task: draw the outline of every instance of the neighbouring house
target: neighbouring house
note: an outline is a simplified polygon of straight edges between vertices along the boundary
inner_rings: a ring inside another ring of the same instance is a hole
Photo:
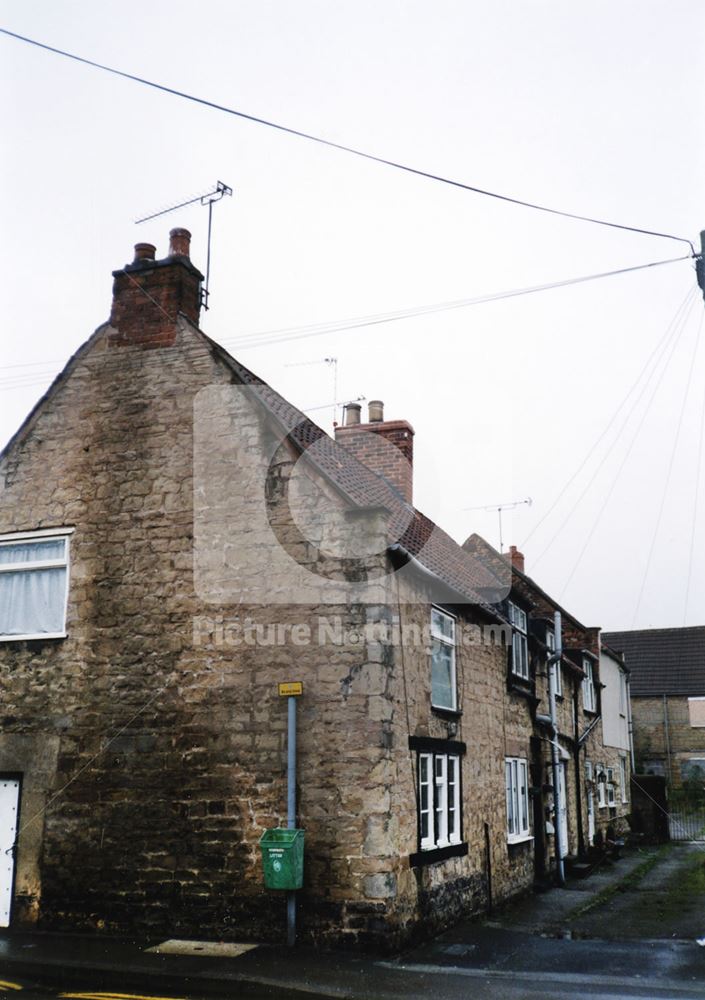
[[[526,890],[555,866],[545,676],[552,611],[559,608],[517,567],[474,536],[462,547],[413,506],[413,428],[404,420],[386,420],[381,402],[371,402],[367,424],[353,404],[334,440],[198,329],[202,276],[189,259],[189,233],[175,229],[167,258],[157,260],[154,246],[137,244],[134,262],[115,272],[111,316],[74,355],[0,456],[0,857],[0,924],[191,937],[280,938],[286,915],[282,895],[264,888],[258,844],[263,831],[286,822],[286,706],[277,684],[300,680],[297,822],[306,836],[305,878],[298,902],[300,934],[307,940],[392,948]],[[586,765],[608,766],[601,725],[599,637],[564,612],[565,654],[559,669],[559,726],[568,850],[579,854],[587,845]]]
[[[705,626],[693,627],[635,630],[605,633],[605,639],[610,648],[622,653],[629,668],[633,725],[634,753],[639,773],[662,775],[671,788],[677,789],[690,780],[702,783],[705,779]]]
[[[535,789],[552,785],[554,776],[551,758],[552,723],[549,712],[549,670],[556,693],[556,717],[560,762],[557,778],[561,785],[560,807],[558,815],[560,851],[568,866],[582,864],[593,847],[627,833],[630,807],[630,774],[627,672],[623,661],[605,647],[599,629],[584,626],[525,573],[525,556],[512,545],[506,557],[512,565],[511,588],[506,605],[510,619],[518,624],[525,637],[518,641],[516,627],[510,670],[509,699],[519,705],[523,700],[526,723],[530,728],[532,752],[532,778]],[[551,816],[552,795],[534,796],[534,859],[537,883],[555,866],[556,848],[555,816]],[[499,557],[479,536],[472,536],[464,545],[487,565],[495,564]],[[561,615],[562,657],[559,665],[549,666],[549,658],[556,647],[554,613]]]

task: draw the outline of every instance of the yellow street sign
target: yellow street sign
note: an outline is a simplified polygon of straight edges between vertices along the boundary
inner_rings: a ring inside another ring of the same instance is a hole
[[[281,697],[301,696],[303,693],[303,683],[299,681],[300,682],[286,682],[278,684],[278,692]]]

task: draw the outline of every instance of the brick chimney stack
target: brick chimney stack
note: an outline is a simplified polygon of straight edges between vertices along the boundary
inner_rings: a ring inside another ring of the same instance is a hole
[[[346,424],[335,428],[336,441],[350,451],[362,462],[375,472],[385,477],[401,494],[410,505],[413,501],[413,428],[406,420],[384,421],[384,406],[382,401],[374,400],[368,403],[368,423],[360,423],[360,403],[351,403],[346,406]]]
[[[525,558],[523,553],[519,551],[515,545],[511,545],[508,552],[505,556],[511,564],[513,568],[517,569],[520,573],[525,573]]]
[[[173,346],[177,331],[177,316],[181,314],[198,327],[201,301],[201,283],[204,277],[191,262],[189,257],[191,233],[186,229],[176,228],[170,231],[169,255],[165,259],[155,260],[156,248],[150,243],[136,243],[134,261],[120,270],[114,271],[113,300],[110,322],[113,329],[109,336],[110,347],[137,346],[150,349]]]

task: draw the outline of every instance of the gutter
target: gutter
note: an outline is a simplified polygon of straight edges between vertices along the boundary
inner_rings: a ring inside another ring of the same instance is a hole
[[[490,606],[477,599],[473,600],[469,595],[453,587],[426,566],[415,556],[399,543],[395,543],[388,547],[388,553],[402,558],[404,565],[410,564],[418,573],[441,587],[450,596],[460,597],[460,602],[464,604],[470,603],[480,608],[495,621],[502,623],[506,623],[504,619]]]
[[[562,655],[562,626],[561,611],[555,611],[554,616],[555,651],[548,659],[548,676],[550,719],[553,736],[551,743],[551,750],[553,781],[553,802],[555,834],[554,832],[558,883],[561,887],[565,885],[565,879],[562,836],[560,818],[563,806],[565,805],[567,818],[567,803],[562,803],[561,784],[559,780],[562,764],[559,754],[555,683],[555,677],[554,672],[551,668],[554,663],[560,663]]]

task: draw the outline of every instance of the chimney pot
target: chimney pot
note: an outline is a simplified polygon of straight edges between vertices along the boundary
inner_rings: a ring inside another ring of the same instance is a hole
[[[370,400],[368,406],[368,418],[370,423],[384,422],[384,405],[382,400]]]
[[[350,403],[346,405],[345,412],[345,426],[359,425],[361,421],[361,407],[359,403]]]
[[[135,263],[144,260],[155,260],[156,248],[155,246],[149,243],[139,243],[134,246],[135,255],[134,260]]]
[[[170,231],[169,256],[181,256],[189,258],[190,254],[190,248],[191,234],[187,229],[181,228],[175,228]]]

